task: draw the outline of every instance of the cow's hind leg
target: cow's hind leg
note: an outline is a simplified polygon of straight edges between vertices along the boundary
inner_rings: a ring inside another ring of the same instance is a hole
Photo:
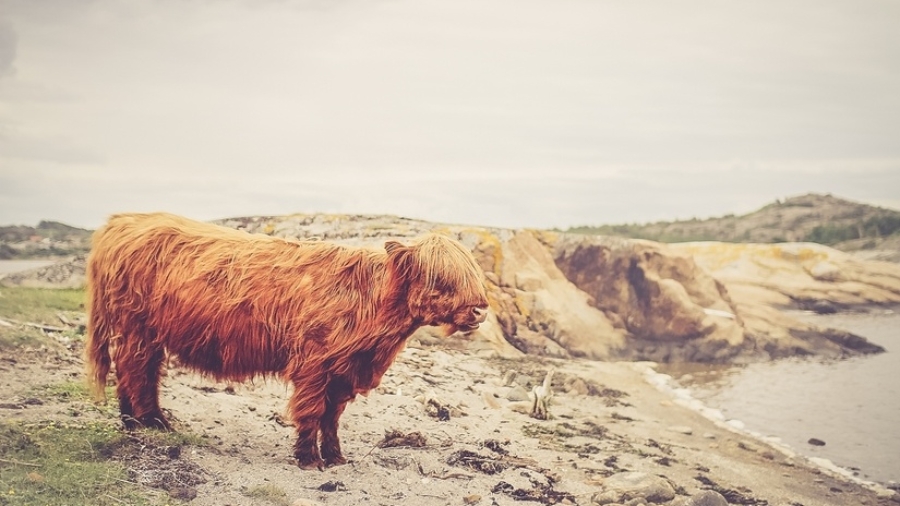
[[[161,368],[164,360],[163,350],[145,348],[138,343],[138,346],[129,346],[127,342],[118,352],[116,360],[117,389],[122,421],[128,430],[144,427],[166,430],[172,430],[159,405],[159,385]]]
[[[338,433],[339,419],[349,401],[353,399],[352,388],[349,384],[341,380],[335,380],[330,383],[327,390],[325,412],[320,420],[321,440],[321,454],[326,466],[342,465],[347,462],[342,453]]]

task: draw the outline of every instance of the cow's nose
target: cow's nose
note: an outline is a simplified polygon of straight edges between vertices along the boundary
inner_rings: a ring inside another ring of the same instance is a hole
[[[487,314],[487,310],[488,309],[484,308],[475,307],[474,309],[473,307],[473,315],[477,318],[485,318]]]

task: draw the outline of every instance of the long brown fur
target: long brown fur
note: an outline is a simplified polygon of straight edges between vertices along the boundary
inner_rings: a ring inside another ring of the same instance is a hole
[[[469,251],[452,239],[431,234],[409,247],[389,240],[383,251],[347,247],[321,242],[300,242],[252,234],[161,213],[115,215],[94,234],[87,270],[90,311],[86,349],[87,376],[97,397],[102,400],[109,370],[114,362],[121,415],[127,428],[142,426],[171,429],[159,406],[160,369],[168,354],[183,365],[220,380],[242,381],[260,375],[279,376],[296,387],[287,407],[298,430],[294,453],[302,469],[345,463],[337,434],[338,420],[349,400],[376,387],[407,339],[421,325],[442,325],[449,332],[474,329],[484,320],[487,303],[482,273]]]

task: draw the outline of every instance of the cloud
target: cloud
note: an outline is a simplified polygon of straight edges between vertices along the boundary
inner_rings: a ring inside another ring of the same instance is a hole
[[[0,79],[15,73],[14,63],[16,57],[17,41],[16,34],[11,24],[1,19],[0,20]]]
[[[55,164],[78,165],[90,164],[94,165],[103,164],[107,161],[104,156],[87,148],[80,146],[78,142],[64,136],[29,134],[22,132],[14,125],[0,123],[0,162],[10,167],[22,160],[32,160],[50,162]]]
[[[900,4],[876,0],[863,6],[848,0],[738,3],[693,0],[685,4],[517,1],[261,2],[124,2],[120,0],[5,0],[0,55],[11,54],[0,88],[4,117],[0,130],[0,173],[5,183],[47,197],[26,201],[7,194],[2,215],[40,218],[47,202],[93,225],[107,214],[132,208],[177,210],[199,218],[306,211],[391,213],[444,221],[519,226],[565,226],[583,223],[642,221],[749,211],[776,198],[809,191],[852,192],[850,199],[885,198],[900,156],[895,133],[900,130],[900,36],[893,26]],[[35,175],[44,179],[41,185],[11,178]],[[879,173],[871,160],[887,161]]]

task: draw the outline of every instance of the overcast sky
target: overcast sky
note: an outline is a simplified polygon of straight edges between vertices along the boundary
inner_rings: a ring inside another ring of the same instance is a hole
[[[585,224],[623,223],[747,213],[777,199],[815,191],[900,210],[900,2],[893,0],[616,1],[580,0],[367,0],[193,0],[0,0],[0,224],[34,224],[45,218],[93,229],[115,212],[164,210],[199,219],[300,212],[385,213],[442,222],[513,227],[563,227]]]

